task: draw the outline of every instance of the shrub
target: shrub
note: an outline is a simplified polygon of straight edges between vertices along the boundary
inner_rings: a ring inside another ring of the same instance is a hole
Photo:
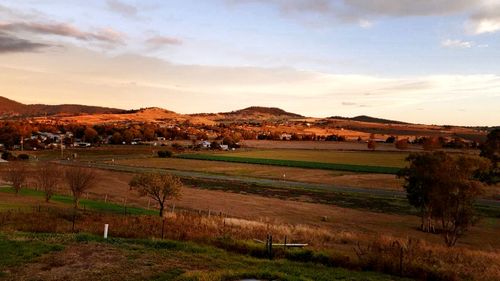
[[[20,160],[25,161],[29,160],[29,155],[25,154],[21,154],[16,157]]]
[[[169,150],[165,150],[161,151],[158,151],[158,157],[163,158],[171,158],[173,156],[173,152]]]
[[[11,161],[16,160],[16,158],[12,153],[8,151],[4,151],[1,156],[2,159],[7,161]]]

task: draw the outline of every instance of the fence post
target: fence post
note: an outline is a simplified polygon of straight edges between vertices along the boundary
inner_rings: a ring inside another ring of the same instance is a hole
[[[73,209],[72,225],[72,232],[75,232],[75,223],[76,215],[76,211],[77,210]]]
[[[105,224],[104,227],[104,239],[107,239],[108,237],[108,232],[109,224]]]
[[[162,239],[164,239],[164,234],[165,222],[165,218],[163,218],[162,223],[161,238]]]

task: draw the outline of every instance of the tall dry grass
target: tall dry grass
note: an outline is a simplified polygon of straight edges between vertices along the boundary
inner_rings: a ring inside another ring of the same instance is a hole
[[[400,239],[386,235],[373,235],[343,231],[335,232],[303,225],[286,225],[269,222],[261,222],[215,216],[200,215],[191,213],[170,213],[163,219],[156,216],[129,216],[80,211],[74,214],[72,210],[42,207],[29,213],[14,211],[0,212],[0,230],[5,231],[46,232],[52,233],[83,232],[102,235],[104,223],[110,225],[109,235],[113,237],[134,238],[163,238],[177,240],[187,240],[219,246],[232,251],[250,254],[257,253],[248,250],[249,245],[238,241],[257,239],[265,240],[266,235],[272,234],[275,242],[283,242],[285,235],[288,242],[310,243],[308,249],[293,255],[283,250],[277,251],[279,257],[289,258],[297,260],[319,262],[324,264],[376,271],[426,280],[499,280],[500,272],[500,254],[497,250],[489,252],[462,248],[451,248],[414,239]],[[73,230],[73,216],[76,220]],[[265,247],[254,244],[252,247]]]

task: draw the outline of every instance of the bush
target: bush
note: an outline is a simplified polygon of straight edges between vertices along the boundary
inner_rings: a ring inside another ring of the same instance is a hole
[[[169,150],[165,150],[161,151],[158,151],[158,157],[163,158],[169,158],[173,156],[173,152]]]
[[[7,161],[11,161],[16,160],[16,158],[12,153],[8,151],[4,151],[1,156],[2,159]]]
[[[25,154],[21,154],[16,157],[20,160],[25,161],[29,160],[29,155]]]

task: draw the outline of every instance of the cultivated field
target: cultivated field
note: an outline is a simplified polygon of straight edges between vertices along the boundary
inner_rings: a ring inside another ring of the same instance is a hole
[[[234,157],[249,158],[261,158],[270,159],[289,160],[313,162],[343,164],[362,165],[392,167],[400,168],[405,166],[405,159],[409,154],[406,152],[398,152],[358,151],[314,150],[288,149],[269,149],[265,150],[257,150],[228,152],[223,154]]]
[[[194,171],[227,175],[232,176],[240,176],[271,179],[293,181],[311,183],[330,184],[335,185],[368,188],[376,188],[398,190],[402,190],[402,181],[393,175],[377,174],[366,174],[341,171],[312,169],[306,169],[287,167],[238,163],[218,162],[215,165],[213,161],[173,158],[138,158],[136,159],[123,159],[115,160],[115,164],[139,167],[159,168],[186,171]]]

